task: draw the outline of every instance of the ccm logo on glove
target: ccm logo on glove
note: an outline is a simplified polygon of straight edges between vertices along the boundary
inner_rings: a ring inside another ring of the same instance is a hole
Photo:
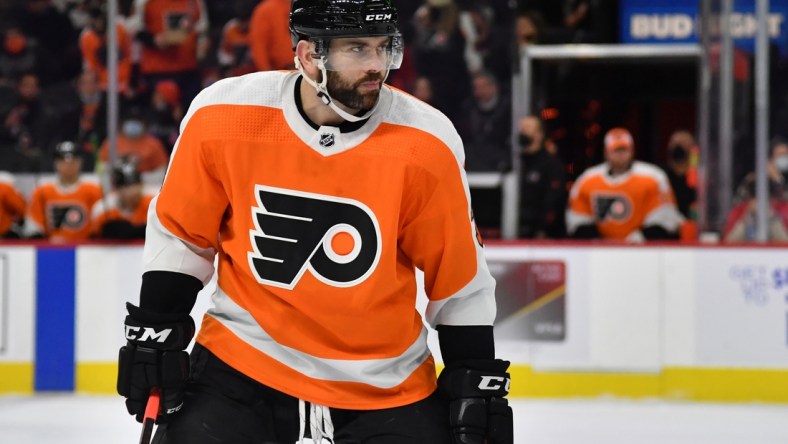
[[[164,343],[172,331],[173,330],[168,328],[157,332],[154,328],[146,327],[139,327],[127,325],[125,327],[125,335],[127,340],[133,340],[143,342],[150,340],[154,340],[160,343]],[[142,330],[141,334],[138,333]]]
[[[505,389],[508,394],[510,387],[510,378],[506,378],[497,376],[481,376],[481,381],[478,387],[481,390],[500,390],[502,387],[502,383],[506,382],[505,383]]]

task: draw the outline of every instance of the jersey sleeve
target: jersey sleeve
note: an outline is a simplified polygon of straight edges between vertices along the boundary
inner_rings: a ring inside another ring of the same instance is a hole
[[[568,206],[566,217],[567,232],[571,234],[580,226],[594,223],[593,210],[586,185],[586,175],[582,175],[573,185],[570,191]]]
[[[12,184],[7,183],[3,183],[3,178],[0,176],[0,188],[6,188],[1,194],[6,197],[1,201],[5,211],[13,217],[23,216],[26,209],[26,203],[24,197],[14,188]]]
[[[182,124],[181,135],[176,143],[161,191],[149,205],[144,256],[144,271],[162,271],[175,272],[193,276],[205,284],[210,280],[214,270],[214,256],[218,248],[220,224],[229,202],[217,172],[216,165],[210,152],[206,150],[201,124],[207,113],[203,93],[197,97]]]
[[[659,226],[670,232],[675,232],[683,221],[683,217],[678,210],[675,202],[675,198],[668,179],[664,172],[654,167],[646,170],[649,176],[653,178],[654,182],[654,186],[650,190],[648,199],[644,204],[647,210],[644,218],[643,227],[650,226]]]
[[[47,225],[46,221],[45,200],[45,192],[43,188],[36,188],[31,197],[31,201],[24,231],[26,236],[45,235]]]
[[[439,170],[414,173],[411,201],[415,202],[411,210],[412,216],[405,221],[399,240],[400,248],[424,274],[425,291],[429,299],[425,317],[431,326],[444,325],[458,326],[467,325],[492,325],[496,311],[494,294],[495,282],[488,270],[480,237],[473,221],[466,175],[462,167],[462,145],[455,133],[449,141],[454,142],[455,149],[442,149],[434,161],[442,163]]]

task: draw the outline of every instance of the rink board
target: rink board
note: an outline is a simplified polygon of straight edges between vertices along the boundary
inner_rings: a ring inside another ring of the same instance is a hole
[[[788,255],[780,248],[684,246],[670,247],[557,244],[524,245],[508,244],[487,245],[488,262],[499,283],[499,318],[496,322],[497,354],[512,361],[513,397],[573,397],[614,396],[703,400],[788,402]],[[140,281],[142,249],[140,245],[118,246],[91,245],[56,247],[37,245],[0,246],[0,393],[28,393],[36,391],[71,391],[108,394],[114,391],[117,351],[124,342],[122,327],[125,301],[137,302]],[[193,313],[198,323],[209,302],[210,284],[200,297]],[[429,342],[438,355],[435,336]]]

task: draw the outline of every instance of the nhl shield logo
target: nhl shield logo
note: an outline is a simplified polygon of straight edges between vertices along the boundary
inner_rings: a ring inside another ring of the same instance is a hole
[[[320,135],[320,139],[319,142],[320,146],[324,148],[328,148],[333,146],[335,142],[335,138],[334,134],[330,133],[325,133]]]

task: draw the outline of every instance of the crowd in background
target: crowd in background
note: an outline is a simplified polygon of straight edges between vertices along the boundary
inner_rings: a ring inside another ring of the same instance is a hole
[[[179,132],[179,123],[193,98],[203,88],[220,79],[263,70],[293,69],[293,55],[287,26],[290,0],[119,0],[116,22],[120,111],[116,152],[122,162],[110,166],[107,133],[107,4],[101,0],[0,0],[0,171],[0,206],[7,209],[0,216],[0,235],[52,237],[53,230],[66,223],[89,223],[97,203],[107,207],[123,185],[138,183],[134,175],[161,180]],[[616,2],[600,0],[411,0],[397,1],[406,49],[403,64],[386,81],[443,111],[454,123],[465,144],[468,173],[511,171],[514,152],[521,164],[519,237],[531,238],[692,239],[696,196],[698,147],[688,125],[674,127],[661,157],[638,160],[638,133],[629,120],[605,121],[599,120],[600,101],[590,96],[578,112],[583,124],[556,129],[548,104],[536,97],[539,114],[525,117],[512,129],[512,76],[525,46],[546,43],[610,43],[616,41]],[[63,179],[63,168],[86,173],[134,170],[76,212],[66,210],[49,221],[30,221],[36,193],[13,192],[14,173],[52,173],[62,183],[77,184],[86,178]],[[787,240],[788,212],[785,202],[788,173],[788,146],[781,140],[774,140],[770,165],[774,239]],[[736,205],[722,234],[727,241],[752,239],[753,179],[747,176],[737,192]],[[500,234],[501,190],[471,189],[476,220],[485,235],[495,237]],[[546,75],[536,81],[547,90],[572,79],[571,74]],[[104,230],[92,227],[79,238],[102,237]],[[134,208],[114,212],[116,218],[131,220]],[[128,238],[135,228],[113,238]],[[580,151],[584,162],[575,161]],[[620,228],[625,218],[629,228]]]

